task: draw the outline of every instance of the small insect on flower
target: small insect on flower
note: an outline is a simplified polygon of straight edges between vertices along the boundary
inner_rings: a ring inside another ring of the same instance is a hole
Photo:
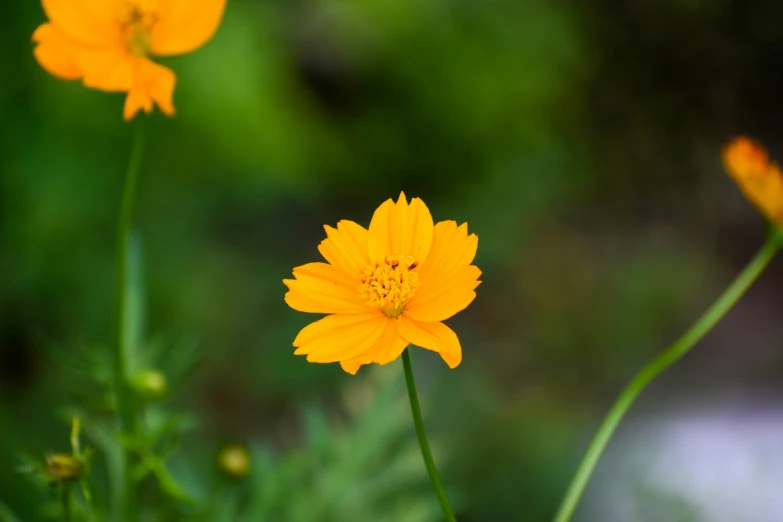
[[[437,352],[450,367],[455,368],[462,361],[462,349],[456,334],[442,322],[464,309],[474,300],[481,272],[473,263],[479,241],[475,234],[468,235],[466,223],[459,226],[453,221],[444,221],[434,224],[429,210],[420,199],[414,198],[409,202],[402,193],[397,202],[389,199],[376,210],[367,230],[353,221],[340,221],[335,228],[325,226],[327,238],[318,247],[326,262],[310,263],[293,269],[294,278],[283,281],[289,289],[285,296],[286,303],[295,310],[330,315],[305,327],[293,342],[296,355],[306,355],[308,361],[318,363],[339,362],[346,372],[355,374],[360,366],[372,363],[383,365],[396,360],[410,343]]]
[[[131,120],[140,109],[150,114],[154,103],[167,115],[172,116],[175,112],[172,100],[176,79],[174,72],[149,60],[150,56],[170,56],[188,53],[205,44],[215,33],[222,17],[227,0],[42,0],[42,6],[49,20],[37,28],[32,37],[35,44],[34,55],[42,67],[54,76],[66,80],[81,80],[85,86],[107,92],[127,92],[124,110],[124,120]]]
[[[775,163],[770,161],[766,150],[758,143],[746,137],[742,136],[736,138],[724,147],[722,156],[725,168],[739,186],[746,198],[752,202],[762,214],[776,226],[783,226],[783,174],[779,166]]]

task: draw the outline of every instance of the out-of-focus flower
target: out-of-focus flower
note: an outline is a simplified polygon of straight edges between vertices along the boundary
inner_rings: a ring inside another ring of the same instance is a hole
[[[238,445],[230,445],[221,449],[217,459],[219,467],[230,476],[236,478],[244,478],[249,473],[251,464],[250,455],[245,447]]]
[[[58,483],[62,482],[75,481],[81,478],[85,467],[82,460],[70,454],[46,454],[44,464],[44,472],[47,478],[50,483]]]
[[[188,53],[205,44],[217,30],[225,7],[226,0],[42,0],[43,8],[49,20],[37,28],[32,37],[35,44],[34,55],[43,68],[56,77],[66,80],[81,80],[85,86],[103,91],[127,93],[124,109],[124,118],[129,121],[140,109],[150,114],[154,103],[169,117],[175,113],[172,100],[176,79],[173,71],[150,60],[150,56],[170,56]]]
[[[52,484],[57,483],[76,481],[85,477],[88,472],[89,450],[86,454],[82,452],[80,444],[80,420],[76,416],[72,420],[72,426],[70,438],[72,454],[52,453],[45,455],[44,461],[43,472],[48,482]]]
[[[409,203],[402,193],[397,202],[389,199],[376,210],[368,229],[348,220],[339,221],[336,229],[325,225],[327,237],[319,246],[319,251],[328,263],[310,263],[293,269],[294,279],[283,281],[289,289],[285,297],[286,304],[299,311],[330,315],[305,327],[294,340],[295,355],[307,355],[307,361],[319,363],[339,362],[346,372],[355,374],[361,365],[375,363],[383,365],[396,360],[409,344],[436,351],[452,369],[462,361],[461,346],[456,334],[442,322],[464,309],[474,300],[481,272],[472,262],[477,251],[478,237],[474,234],[468,235],[467,223],[459,226],[453,221],[442,221],[435,226],[429,209],[416,197]]]
[[[744,194],[768,220],[777,226],[783,225],[783,174],[779,166],[775,163],[770,161],[766,150],[758,143],[746,137],[742,136],[736,138],[724,147],[722,156],[725,168],[738,185]]]
[[[136,374],[133,380],[133,384],[137,391],[146,398],[151,399],[156,399],[165,395],[168,390],[168,384],[165,376],[161,371],[147,369]]]

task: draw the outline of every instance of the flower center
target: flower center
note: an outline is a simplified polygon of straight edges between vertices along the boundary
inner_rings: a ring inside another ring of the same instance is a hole
[[[139,57],[145,57],[149,54],[151,42],[151,31],[158,20],[158,16],[149,0],[133,0],[124,2],[120,13],[119,22],[123,38],[129,52],[133,55]]]
[[[408,256],[388,256],[384,261],[375,263],[365,268],[361,277],[362,284],[358,289],[361,296],[369,306],[379,306],[388,317],[397,318],[403,313],[406,302],[413,296],[420,285],[418,273],[413,270],[417,264],[413,258]]]

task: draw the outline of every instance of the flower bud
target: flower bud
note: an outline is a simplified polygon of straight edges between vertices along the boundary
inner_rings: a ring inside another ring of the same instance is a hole
[[[146,399],[157,399],[162,397],[168,392],[168,384],[165,376],[161,371],[147,369],[137,373],[133,381],[134,388]]]
[[[239,445],[230,445],[221,449],[217,459],[219,468],[233,478],[240,479],[246,477],[250,470],[251,462],[249,453],[246,448]]]
[[[45,457],[44,472],[50,483],[60,483],[64,482],[75,481],[82,477],[85,467],[83,461],[74,456],[67,454],[58,454],[47,454]]]

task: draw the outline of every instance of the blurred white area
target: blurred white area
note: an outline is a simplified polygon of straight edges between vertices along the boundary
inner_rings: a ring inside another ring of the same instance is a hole
[[[779,398],[757,397],[723,404],[711,401],[631,419],[623,425],[611,443],[586,493],[585,504],[576,517],[577,521],[629,522],[783,522],[783,401]]]

